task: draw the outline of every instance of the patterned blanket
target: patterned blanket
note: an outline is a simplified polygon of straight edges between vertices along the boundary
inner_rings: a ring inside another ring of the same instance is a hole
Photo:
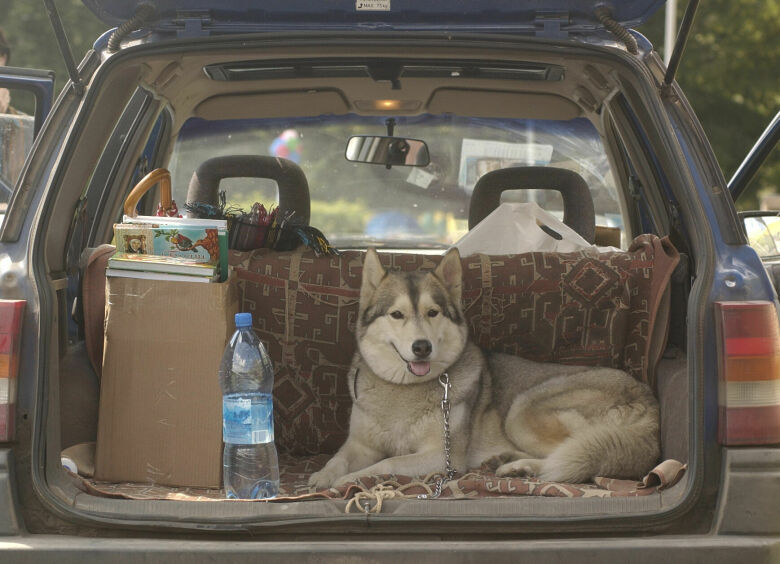
[[[556,497],[631,497],[649,495],[675,484],[684,474],[686,466],[674,460],[668,460],[654,468],[641,482],[598,477],[590,484],[571,484],[544,482],[531,478],[514,478],[498,477],[486,468],[477,469],[444,484],[441,499],[476,499],[488,497],[535,496]],[[407,476],[365,476],[351,484],[319,491],[308,487],[306,483],[310,475],[321,468],[330,457],[322,454],[303,458],[280,455],[280,494],[272,502],[283,502],[322,499],[356,500],[358,510],[379,512],[384,499],[416,499],[419,494],[431,494],[438,474],[415,478]],[[79,477],[79,482],[87,492],[105,497],[144,500],[158,499],[200,501],[227,501],[222,489],[179,488],[150,484],[110,483]]]

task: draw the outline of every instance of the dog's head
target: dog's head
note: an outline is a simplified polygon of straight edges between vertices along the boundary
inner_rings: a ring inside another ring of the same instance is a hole
[[[409,384],[432,380],[441,374],[459,358],[467,342],[468,332],[461,307],[462,271],[459,252],[454,248],[447,252],[435,271],[425,273],[417,272],[403,273],[385,271],[374,248],[369,249],[364,260],[358,323],[358,345],[361,355],[378,376],[392,383]]]

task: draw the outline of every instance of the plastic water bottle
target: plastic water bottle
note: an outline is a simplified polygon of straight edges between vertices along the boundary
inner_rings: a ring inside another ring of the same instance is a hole
[[[277,453],[274,442],[272,391],[273,385],[273,371],[271,362],[266,350],[253,330],[251,313],[239,313],[235,315],[236,330],[227,346],[222,359],[219,374],[223,397],[223,482],[227,498],[253,499],[270,498],[277,496],[279,485],[279,473]]]

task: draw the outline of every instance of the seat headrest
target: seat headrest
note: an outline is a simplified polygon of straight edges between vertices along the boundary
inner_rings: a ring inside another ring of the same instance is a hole
[[[187,203],[198,202],[219,205],[219,183],[224,178],[244,177],[273,179],[278,184],[280,212],[294,210],[296,219],[308,225],[310,217],[310,199],[308,183],[304,174],[300,167],[290,160],[269,156],[245,155],[234,155],[213,158],[203,162],[194,173],[190,181],[187,194]]]
[[[512,167],[492,171],[479,178],[474,188],[470,202],[468,226],[472,228],[499,206],[502,192],[506,190],[527,189],[546,189],[555,190],[561,193],[564,205],[563,222],[582,236],[587,242],[593,244],[595,237],[595,213],[592,197],[586,181],[578,174],[569,170],[552,167]]]

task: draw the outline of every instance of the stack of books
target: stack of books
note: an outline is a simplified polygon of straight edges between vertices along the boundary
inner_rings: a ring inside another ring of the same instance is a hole
[[[213,282],[219,279],[217,266],[186,258],[117,252],[109,258],[106,276],[155,279],[178,281],[201,282]]]
[[[213,282],[226,280],[228,275],[228,245],[227,222],[222,220],[152,217],[131,218],[126,215],[122,224],[114,224],[114,241],[116,252],[108,261],[107,276],[154,279],[187,282]]]

